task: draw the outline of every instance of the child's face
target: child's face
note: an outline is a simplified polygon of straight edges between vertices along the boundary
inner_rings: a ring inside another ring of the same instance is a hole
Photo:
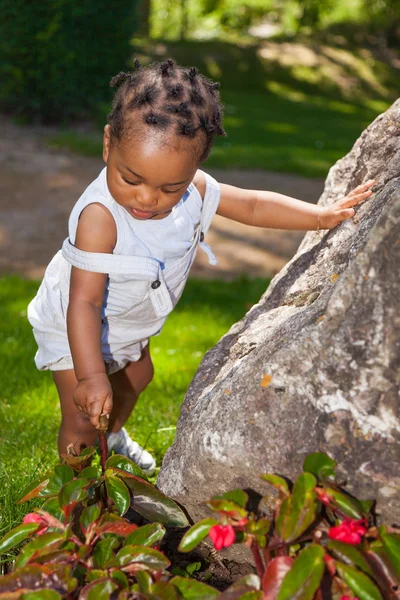
[[[142,220],[153,219],[161,219],[167,216],[171,210],[180,200],[194,176],[198,167],[195,153],[190,150],[190,144],[195,141],[181,141],[173,139],[174,145],[163,142],[162,137],[153,136],[144,140],[138,138],[129,143],[116,143],[110,144],[110,126],[106,125],[104,132],[103,149],[103,158],[107,165],[107,182],[109,190],[114,200],[126,209],[134,218]]]

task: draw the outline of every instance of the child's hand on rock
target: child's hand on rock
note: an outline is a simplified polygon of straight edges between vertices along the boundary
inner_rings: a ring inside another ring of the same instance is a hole
[[[344,220],[353,217],[356,211],[351,207],[355,206],[365,200],[373,194],[371,188],[375,182],[375,180],[370,180],[365,183],[358,186],[349,192],[345,197],[340,199],[332,205],[322,208],[320,215],[320,229],[331,229],[335,227]]]
[[[99,417],[102,414],[110,415],[113,406],[112,395],[112,389],[108,378],[105,373],[98,373],[80,381],[75,390],[73,398],[78,411],[86,413],[89,417],[91,423],[97,430],[100,426]]]

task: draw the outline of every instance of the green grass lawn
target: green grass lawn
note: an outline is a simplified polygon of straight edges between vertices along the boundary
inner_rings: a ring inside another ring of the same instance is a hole
[[[38,283],[15,277],[0,278],[0,361],[2,373],[0,399],[0,537],[12,527],[17,525],[29,508],[38,504],[37,500],[23,505],[16,504],[22,488],[57,462],[57,435],[60,419],[60,413],[57,395],[50,372],[37,372],[33,360],[36,347],[26,315],[26,306],[37,290]],[[258,301],[268,284],[269,280],[240,278],[233,282],[189,280],[182,299],[168,320],[161,334],[150,341],[155,369],[155,378],[149,387],[141,396],[127,426],[137,440],[155,455],[159,467],[166,450],[174,441],[176,423],[185,392],[203,356],[234,323],[242,317],[252,304]],[[151,480],[156,481],[157,471]]]
[[[221,96],[225,106],[224,125],[229,137],[218,139],[210,157],[203,167],[248,168],[293,173],[313,177],[325,177],[330,167],[340,158],[348,152],[365,127],[395,100],[399,91],[399,70],[382,61],[372,47],[352,45],[351,34],[346,37],[313,38],[275,39],[265,45],[260,42],[232,43],[225,41],[197,41],[175,42],[137,40],[134,53],[144,64],[172,56],[181,65],[196,65],[203,74],[221,82]],[[101,130],[105,123],[109,105],[100,107],[96,119],[99,129],[90,134],[69,128],[51,136],[48,143],[55,148],[65,148],[88,155],[101,156]]]

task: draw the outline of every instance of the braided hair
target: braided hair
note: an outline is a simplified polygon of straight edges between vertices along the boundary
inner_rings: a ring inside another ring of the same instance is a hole
[[[112,103],[112,109],[108,116],[110,127],[111,140],[121,141],[134,126],[135,132],[143,130],[138,124],[146,125],[158,131],[173,132],[177,135],[191,139],[197,137],[201,131],[205,133],[205,144],[198,161],[203,162],[208,157],[216,136],[227,136],[222,126],[223,109],[218,92],[219,84],[210,80],[199,73],[196,67],[185,68],[178,65],[171,59],[161,62],[156,62],[144,67],[135,58],[134,63],[135,70],[131,72],[121,72],[111,79],[110,86],[117,88]]]

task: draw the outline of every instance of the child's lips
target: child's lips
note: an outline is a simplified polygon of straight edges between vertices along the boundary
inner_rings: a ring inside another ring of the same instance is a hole
[[[147,219],[153,217],[156,213],[149,211],[145,211],[135,208],[130,207],[129,210],[134,217],[143,219]]]

